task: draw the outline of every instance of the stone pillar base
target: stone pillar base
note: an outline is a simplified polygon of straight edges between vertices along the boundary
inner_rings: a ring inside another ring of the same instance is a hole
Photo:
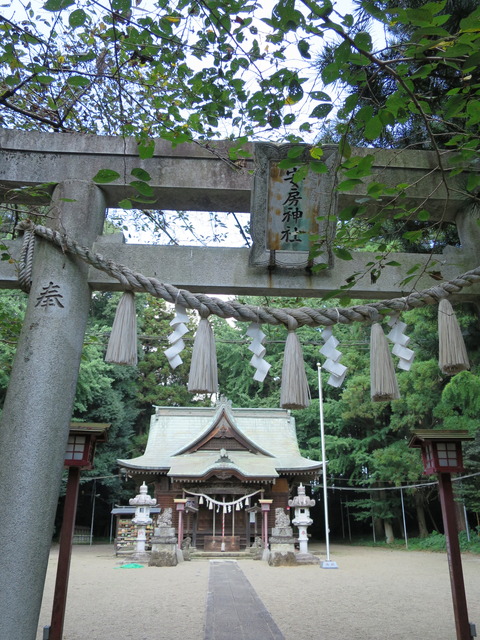
[[[135,552],[123,560],[122,564],[127,564],[133,562],[145,564],[149,564],[151,556],[150,552],[143,551],[145,552]]]
[[[304,553],[300,552],[296,554],[296,563],[301,565],[310,564],[320,564],[320,558],[309,553]]]
[[[160,527],[155,530],[155,535],[151,539],[151,544],[152,548],[149,566],[156,566],[160,567],[167,566],[176,566],[178,563],[177,544],[177,540],[174,535],[175,531],[174,528],[166,527]]]
[[[291,566],[296,564],[295,555],[296,557],[294,544],[295,540],[292,536],[272,536],[270,539],[270,553],[268,559],[268,564],[271,566]]]

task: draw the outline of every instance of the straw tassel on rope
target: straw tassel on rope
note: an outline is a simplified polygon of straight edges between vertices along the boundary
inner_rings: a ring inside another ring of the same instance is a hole
[[[216,393],[218,389],[217,361],[214,334],[206,314],[200,320],[195,337],[188,383],[188,390],[192,393]]]
[[[462,334],[454,311],[451,304],[448,300],[442,299],[439,304],[438,317],[439,349],[439,366],[442,372],[448,375],[453,375],[462,371],[469,369],[470,365]]]
[[[109,340],[105,357],[105,361],[115,364],[137,366],[137,323],[134,292],[128,291],[123,293],[118,305]]]
[[[397,380],[395,374],[394,367],[387,340],[382,328],[380,324],[374,323],[371,328],[370,355],[371,391],[371,397],[372,401],[389,401],[397,399],[400,397]]]
[[[287,409],[298,409],[307,407],[310,403],[310,392],[306,375],[301,344],[295,332],[298,324],[293,318],[290,318],[288,324],[288,334],[285,347],[284,358],[282,372],[280,406]]]

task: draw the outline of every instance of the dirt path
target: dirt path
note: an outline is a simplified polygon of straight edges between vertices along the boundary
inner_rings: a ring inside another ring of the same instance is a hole
[[[271,568],[266,563],[247,560],[239,562],[240,567],[267,608],[287,640],[451,640],[455,635],[447,560],[444,554],[425,553],[343,546],[332,546],[331,558],[339,564],[339,569],[323,569],[313,566]],[[75,546],[72,561],[64,640],[203,640],[203,632],[209,568],[209,561],[195,561],[183,563],[173,568],[120,569],[110,546]],[[464,555],[463,564],[470,620],[476,623],[480,633],[480,556]],[[58,550],[54,548],[51,554],[37,640],[41,640],[43,626],[49,624]]]

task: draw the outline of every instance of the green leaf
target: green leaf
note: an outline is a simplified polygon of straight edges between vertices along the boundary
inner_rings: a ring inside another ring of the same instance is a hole
[[[356,46],[360,49],[371,52],[372,46],[372,39],[369,33],[363,31],[356,34],[354,40]]]
[[[50,11],[57,12],[55,11],[60,11],[74,4],[76,0],[47,0],[47,2],[43,5],[43,9]]]
[[[321,118],[325,118],[330,112],[333,108],[333,105],[324,103],[316,106],[310,115],[310,117]]]
[[[152,187],[147,183],[140,180],[138,181],[133,181],[129,183],[132,187],[136,189],[141,195],[147,197],[151,197],[154,195],[154,191]]]
[[[417,217],[419,221],[428,221],[430,218],[430,214],[427,210],[423,209],[418,212]]]
[[[297,145],[295,146],[290,148],[287,152],[287,157],[290,158],[297,158],[301,156],[304,152],[305,150],[305,146],[301,145]]]
[[[352,205],[342,209],[338,214],[339,220],[344,221],[348,221],[355,217],[362,209],[362,208],[357,205]]]
[[[138,151],[140,159],[145,159],[152,158],[154,154],[155,150],[155,140],[152,138],[146,138],[148,139],[143,139],[138,142]]]
[[[361,184],[363,184],[361,179],[349,179],[344,181],[343,181],[337,186],[337,190],[340,191],[348,191]]]
[[[112,0],[111,3],[112,10],[118,12],[128,12],[131,8],[131,0]]]
[[[36,77],[36,79],[37,81],[42,84],[48,85],[54,82],[55,80],[52,76],[40,75]]]
[[[306,59],[311,59],[311,53],[310,55],[309,50],[310,47],[309,43],[304,40],[300,40],[298,43],[298,49],[302,57]]]
[[[467,99],[463,94],[458,94],[460,95],[451,96],[447,101],[445,110],[445,114],[447,118],[449,118],[458,114],[465,108]]]
[[[311,162],[309,163],[309,167],[312,171],[316,173],[323,174],[328,173],[329,169],[327,165],[323,162],[317,162]]]
[[[278,162],[278,168],[283,169],[289,169],[298,167],[299,161],[295,159],[293,159],[286,158]]]
[[[380,136],[383,130],[383,125],[380,116],[376,115],[366,122],[364,130],[364,135],[367,140],[374,140]]]
[[[84,87],[88,86],[92,83],[89,79],[82,76],[72,76],[67,79],[67,84],[73,87]]]
[[[464,71],[470,70],[474,69],[480,65],[480,52],[475,52],[467,58],[462,67]]]
[[[118,206],[123,209],[129,210],[133,209],[133,205],[130,199],[124,199],[120,201],[119,200]]]
[[[136,168],[132,169],[131,174],[139,180],[144,181],[150,181],[151,177],[149,173],[143,169],[141,168]]]
[[[316,160],[318,160],[323,157],[324,153],[323,149],[319,146],[315,146],[310,149],[310,156]]]
[[[340,78],[340,64],[336,62],[332,62],[323,69],[321,74],[323,82],[327,85],[332,83],[336,81]]]
[[[337,248],[333,248],[333,251],[335,255],[339,258],[343,260],[352,260],[353,258],[352,254],[346,249],[344,248],[339,247]]]
[[[303,165],[297,170],[293,176],[293,182],[298,183],[302,181],[306,176],[308,174],[309,166],[307,165]]]
[[[404,233],[403,232],[403,237],[413,243],[417,242],[422,238],[423,232],[422,230],[417,230],[413,231],[408,231]]]
[[[299,80],[295,78],[290,81],[288,88],[288,96],[287,100],[288,104],[293,104],[299,101],[303,98],[304,93]]]
[[[466,189],[470,192],[475,190],[480,184],[480,175],[478,174],[471,173],[468,177]]]
[[[78,9],[74,11],[69,15],[69,25],[73,28],[81,26],[85,23],[88,17],[86,13],[83,9]]]
[[[309,94],[312,99],[325,102],[331,102],[331,97],[327,93],[320,91],[313,91]]]
[[[103,184],[112,182],[116,180],[120,177],[119,173],[113,170],[105,169],[101,169],[97,173],[92,179],[95,183]]]

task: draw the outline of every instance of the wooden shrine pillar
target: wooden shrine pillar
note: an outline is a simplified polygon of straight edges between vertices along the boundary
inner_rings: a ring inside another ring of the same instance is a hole
[[[49,243],[37,239],[34,259],[31,291],[14,361],[0,426],[0,535],[3,561],[0,583],[1,636],[10,640],[35,640],[64,462],[82,348],[90,303],[90,290],[87,280],[87,266]],[[45,222],[60,233],[65,232],[81,244],[90,246],[102,231],[106,204],[101,190],[91,182],[68,180],[56,186]]]

